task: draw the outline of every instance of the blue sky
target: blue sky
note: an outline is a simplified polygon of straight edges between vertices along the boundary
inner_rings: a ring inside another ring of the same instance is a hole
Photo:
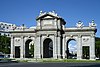
[[[44,11],[48,11],[46,12],[50,11],[55,10],[59,16],[60,15],[63,19],[64,18],[67,23],[66,26],[67,27],[75,26],[75,24],[80,20],[85,24],[83,25],[88,26],[88,23],[92,21],[93,20],[95,20],[95,22],[97,25],[98,33],[97,31],[96,36],[100,37],[100,32],[99,34],[100,28],[100,23],[99,25],[100,19],[100,0],[0,0],[0,21],[9,22],[9,23],[13,23],[19,26],[22,24],[24,24],[29,27],[31,26],[35,26],[36,25],[36,21],[35,20],[41,10]]]

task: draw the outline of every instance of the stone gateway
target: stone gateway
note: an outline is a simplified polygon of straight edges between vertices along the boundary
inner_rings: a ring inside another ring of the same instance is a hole
[[[50,12],[44,12],[40,11],[40,15],[36,18],[37,24],[37,26],[36,27],[26,28],[24,25],[19,28],[14,28],[14,29],[10,31],[11,37],[11,52],[10,57],[13,58],[30,58],[30,51],[31,45],[34,45],[34,53],[33,51],[34,55],[33,58],[51,58],[58,59],[63,58],[61,59],[68,58],[68,42],[71,40],[75,40],[77,44],[77,59],[79,60],[83,59],[83,51],[84,53],[83,47],[85,47],[85,46],[89,48],[88,50],[89,52],[89,59],[91,60],[95,60],[95,35],[97,28],[96,30],[96,25],[93,20],[90,24],[89,22],[89,26],[85,27],[81,21],[79,21],[76,25],[76,27],[69,28],[65,27],[66,21],[65,23],[64,19],[57,15],[54,11]]]

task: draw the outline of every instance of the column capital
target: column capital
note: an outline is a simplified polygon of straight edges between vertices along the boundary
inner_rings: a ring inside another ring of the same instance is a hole
[[[25,36],[21,36],[22,40],[24,37]]]
[[[42,37],[42,34],[39,34],[39,37]]]
[[[96,36],[94,34],[90,35],[90,36],[94,38]]]
[[[54,21],[57,22],[57,19],[55,17]]]
[[[71,40],[73,37],[73,35],[70,35]]]
[[[36,38],[37,36],[38,35],[33,36]]]
[[[43,35],[41,34],[36,34],[36,37],[41,37]]]
[[[53,35],[56,37],[59,35],[55,34]]]
[[[61,35],[58,35],[58,37],[61,37]]]
[[[63,37],[64,38],[67,36],[64,34]]]
[[[51,35],[47,34],[45,35],[48,37]]]
[[[54,34],[55,37],[60,37],[62,36],[58,34]]]
[[[58,19],[58,22],[60,22],[60,19]]]
[[[78,35],[78,38],[81,38],[82,36],[83,35]]]
[[[12,37],[11,35],[11,39],[14,39],[13,35]]]

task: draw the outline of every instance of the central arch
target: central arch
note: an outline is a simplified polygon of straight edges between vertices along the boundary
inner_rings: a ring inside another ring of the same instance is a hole
[[[52,58],[53,56],[53,41],[49,38],[48,38],[44,40],[43,45],[43,58]]]

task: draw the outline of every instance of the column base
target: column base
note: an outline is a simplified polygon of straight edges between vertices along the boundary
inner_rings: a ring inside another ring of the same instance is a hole
[[[77,60],[82,60],[82,56],[80,55],[81,56],[77,56]]]
[[[82,58],[77,58],[77,60],[82,60]]]
[[[12,53],[11,55],[10,53],[10,58],[14,58]]]
[[[60,59],[61,59],[61,55],[57,55],[57,58]]]
[[[65,57],[65,55],[62,55],[63,60]]]
[[[90,60],[94,60],[95,61],[97,59],[88,59]]]
[[[57,55],[56,54],[52,56],[54,57],[52,58],[57,59]]]
[[[90,60],[96,60],[95,57],[95,55],[91,56],[90,55]]]
[[[34,58],[40,59],[41,57],[41,55],[39,54],[37,55],[35,55]]]
[[[21,54],[20,58],[24,58],[24,56],[25,55]]]

